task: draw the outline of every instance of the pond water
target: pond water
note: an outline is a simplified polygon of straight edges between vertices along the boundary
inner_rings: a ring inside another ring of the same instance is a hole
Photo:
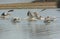
[[[14,11],[9,13],[12,15],[7,19],[1,19],[0,17],[0,39],[60,39],[60,11],[57,10],[59,9],[46,9],[45,11],[39,12],[43,9],[14,9]],[[39,14],[40,15],[44,17],[49,16],[51,17],[54,16],[56,17],[56,20],[48,24],[46,24],[42,21],[41,20],[33,21],[30,22],[26,20],[22,20],[18,23],[14,23],[11,21],[12,17],[18,17],[23,18],[28,17],[26,15],[28,11],[31,11],[33,13],[34,12],[38,12]],[[3,13],[1,12],[6,12],[11,9],[1,9],[0,12],[1,15]]]

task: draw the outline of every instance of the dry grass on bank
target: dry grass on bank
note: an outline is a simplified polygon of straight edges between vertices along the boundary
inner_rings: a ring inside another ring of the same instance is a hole
[[[7,4],[0,4],[0,9],[13,8],[56,8],[56,2],[45,2],[41,3],[43,2],[39,3],[41,2],[37,2],[35,3],[19,3]]]

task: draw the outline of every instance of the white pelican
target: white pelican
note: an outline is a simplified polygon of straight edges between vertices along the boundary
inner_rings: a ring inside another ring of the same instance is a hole
[[[51,17],[47,16],[44,21],[46,23],[50,23],[51,21],[50,22],[50,18]]]
[[[36,12],[34,12],[34,17],[39,20],[43,20],[46,19],[41,16],[38,16],[38,13]]]
[[[57,18],[55,17],[51,17],[47,16],[44,21],[44,22],[48,22],[49,23],[55,20]]]
[[[13,20],[13,22],[20,22],[21,20],[22,19],[18,17],[14,17]]]
[[[0,17],[1,18],[9,18],[7,17],[11,14],[3,12]]]
[[[35,18],[39,20],[42,20],[48,22],[56,20],[56,17],[55,16],[51,17],[47,16],[46,18],[41,16],[38,16],[38,14],[39,13],[35,12],[33,13]]]
[[[27,18],[23,18],[29,21],[36,21],[38,19],[34,18],[34,17],[31,13],[29,10],[27,14],[28,17]]]
[[[0,15],[2,16],[6,16],[11,15],[7,12],[4,12]]]

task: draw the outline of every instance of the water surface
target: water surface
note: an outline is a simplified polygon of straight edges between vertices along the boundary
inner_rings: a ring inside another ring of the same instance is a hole
[[[45,11],[41,12],[39,12],[43,9],[14,9],[14,11],[9,13],[12,15],[7,19],[0,19],[0,39],[60,39],[60,11],[57,10],[59,9],[46,9]],[[44,17],[48,16],[52,17],[53,16],[57,17],[56,20],[48,24],[46,24],[42,21],[41,20],[35,21],[30,22],[26,20],[22,20],[22,21],[18,23],[14,23],[11,21],[12,17],[18,17],[23,18],[28,17],[26,15],[28,11],[31,11],[33,13],[34,12],[38,12],[39,14],[40,15]],[[0,15],[2,12],[6,12],[10,9],[3,9],[1,10],[0,11]]]

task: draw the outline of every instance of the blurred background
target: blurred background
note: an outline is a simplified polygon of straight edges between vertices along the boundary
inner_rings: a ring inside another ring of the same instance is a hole
[[[60,0],[0,0],[0,8],[57,8],[57,7],[60,8]],[[24,6],[25,6],[26,7],[24,7]]]

